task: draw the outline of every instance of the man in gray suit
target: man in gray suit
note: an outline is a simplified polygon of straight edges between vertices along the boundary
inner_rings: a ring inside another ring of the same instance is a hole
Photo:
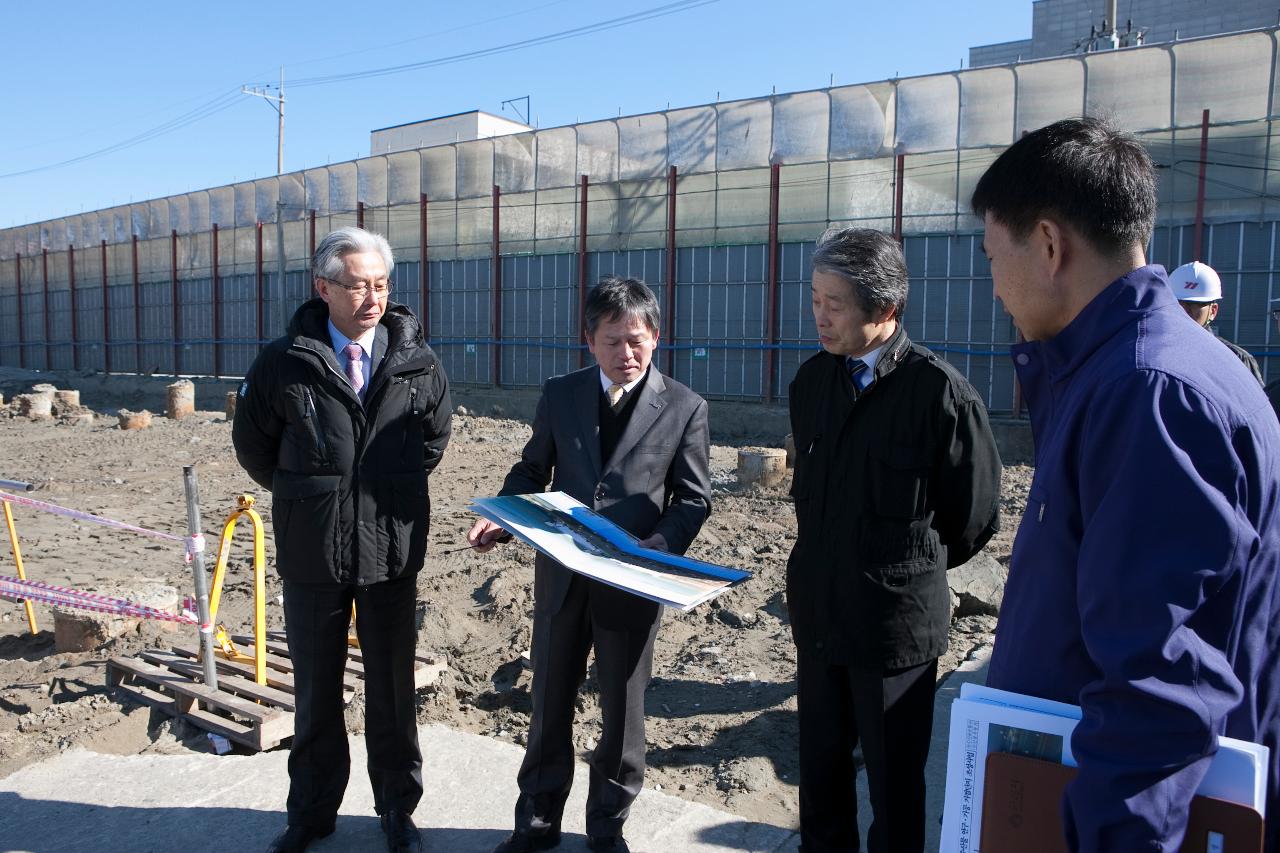
[[[652,363],[659,332],[659,307],[649,287],[636,279],[606,278],[592,289],[585,302],[586,339],[597,365],[546,381],[535,415],[532,436],[501,488],[501,495],[543,492],[549,482],[635,535],[647,546],[683,554],[710,512],[708,417],[706,402],[687,387],[661,374]],[[539,552],[535,564],[534,593],[532,715],[525,757],[517,779],[521,792],[515,808],[515,831],[494,853],[548,850],[559,845],[561,817],[573,777],[572,726],[576,695],[584,677],[588,650],[594,645],[603,731],[590,759],[590,784],[586,807],[587,844],[592,851],[628,851],[621,832],[631,804],[641,789],[645,767],[644,692],[649,680],[660,605],[574,573]],[[468,533],[468,541],[481,553],[505,538],[505,531],[488,520],[479,520]]]

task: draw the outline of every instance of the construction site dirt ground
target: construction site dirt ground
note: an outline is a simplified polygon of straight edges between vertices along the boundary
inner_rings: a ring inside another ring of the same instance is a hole
[[[776,488],[740,487],[735,476],[737,447],[712,447],[713,513],[690,551],[691,556],[749,569],[755,576],[737,588],[688,614],[667,610],[656,644],[654,676],[647,693],[649,786],[758,820],[785,826],[796,824],[798,779],[795,662],[784,597],[785,563],[796,533],[788,481]],[[532,551],[514,543],[483,555],[460,549],[473,518],[466,505],[473,496],[493,495],[530,434],[525,423],[467,415],[454,418],[454,439],[430,483],[432,502],[430,554],[418,581],[419,652],[448,666],[438,682],[418,692],[418,719],[521,744],[530,718],[530,673],[521,660],[531,637]],[[148,430],[121,431],[108,401],[81,400],[101,415],[92,427],[0,417],[1,477],[34,482],[35,498],[161,531],[185,534],[182,465],[196,465],[205,533],[213,543],[240,493],[254,494],[267,522],[267,619],[269,629],[282,628],[281,584],[275,576],[269,517],[271,498],[239,469],[232,450],[230,425],[221,412],[201,411],[179,422],[157,417]],[[205,733],[114,693],[106,684],[107,659],[195,639],[193,630],[165,631],[161,622],[144,622],[93,652],[56,653],[50,610],[37,604],[40,632],[32,637],[21,605],[0,600],[0,777],[76,744],[112,755],[211,749]],[[179,545],[16,506],[16,524],[29,579],[121,597],[159,581],[189,595],[194,584]],[[252,553],[247,523],[241,525],[232,552],[219,619],[233,632],[250,633],[252,618]],[[1004,474],[1004,528],[986,550],[1006,564],[1032,470],[1011,466]],[[971,616],[955,621],[938,677],[942,678],[976,647],[991,642],[995,617]],[[591,671],[579,698],[575,744],[584,753],[592,748],[601,721]],[[357,695],[347,715],[351,731],[362,729],[362,701]],[[15,574],[7,543],[0,542],[0,574]]]

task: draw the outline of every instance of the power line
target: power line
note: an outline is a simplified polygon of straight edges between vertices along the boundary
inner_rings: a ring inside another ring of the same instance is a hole
[[[75,164],[126,149],[190,125],[223,111],[238,103],[239,90],[231,90],[175,118],[112,145],[81,155],[61,161],[21,170],[0,174],[0,180],[33,174]]]
[[[322,85],[396,74],[497,55],[531,47],[554,43],[584,35],[593,34],[713,4],[720,0],[679,0],[674,2],[611,19],[496,46],[428,60],[354,72],[299,79],[293,83],[295,88]]]

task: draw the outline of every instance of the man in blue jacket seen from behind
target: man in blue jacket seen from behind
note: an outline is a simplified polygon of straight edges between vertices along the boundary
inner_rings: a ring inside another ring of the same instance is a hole
[[[1067,789],[1061,811],[1069,849],[1081,851],[1174,851],[1182,847],[1190,801],[1208,766],[1219,734],[1262,743],[1272,750],[1268,769],[1266,851],[1280,851],[1277,762],[1280,698],[1280,427],[1259,384],[1229,350],[1194,327],[1171,294],[1162,267],[1147,265],[1144,252],[1154,225],[1157,192],[1151,160],[1139,142],[1096,119],[1066,119],[1022,137],[995,161],[976,186],[971,206],[985,221],[984,250],[990,260],[994,289],[1027,341],[1014,347],[1013,360],[1030,413],[1035,442],[1035,475],[1014,549],[988,679],[990,686],[1080,705],[1084,714],[1071,739],[1080,772]]]

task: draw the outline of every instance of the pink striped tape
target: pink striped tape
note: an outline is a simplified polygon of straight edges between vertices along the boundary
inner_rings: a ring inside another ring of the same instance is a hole
[[[12,494],[0,491],[0,500],[49,512],[53,514],[124,530],[159,539],[183,542],[185,537],[144,528],[85,512],[64,507],[27,497]]]
[[[0,597],[14,601],[31,600],[53,605],[153,620],[174,622],[197,625],[198,619],[185,614],[175,614],[125,600],[30,580],[25,580],[9,576],[0,576]]]

